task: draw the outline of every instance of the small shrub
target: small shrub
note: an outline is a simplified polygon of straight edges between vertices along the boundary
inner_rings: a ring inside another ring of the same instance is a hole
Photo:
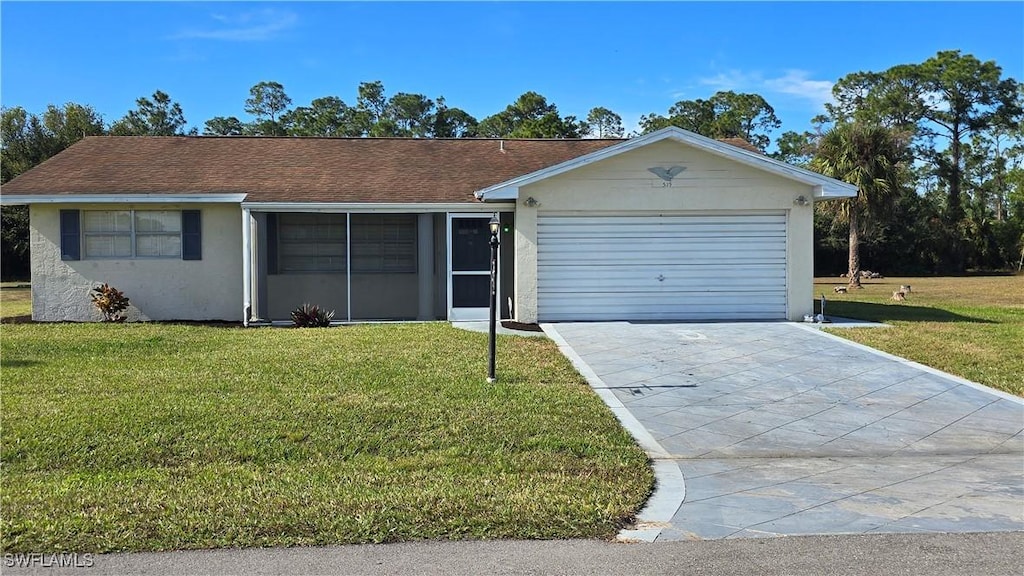
[[[327,311],[317,306],[306,303],[291,312],[291,319],[296,327],[325,327],[329,326],[335,314],[335,311]]]
[[[129,298],[124,295],[122,291],[116,289],[105,283],[92,289],[90,294],[93,304],[102,314],[104,322],[125,322],[126,316],[119,314],[129,307]]]

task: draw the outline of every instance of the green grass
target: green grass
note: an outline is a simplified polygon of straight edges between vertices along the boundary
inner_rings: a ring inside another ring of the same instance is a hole
[[[886,329],[832,329],[832,333],[1013,394],[1024,396],[1024,276],[913,278],[891,278],[865,281],[863,289],[835,295],[831,287],[845,284],[844,279],[820,278],[815,280],[815,293],[827,295],[826,313],[830,315],[885,322],[894,327]],[[913,289],[904,303],[891,302],[892,292],[909,283]]]
[[[18,318],[24,320],[30,319],[31,315],[31,291],[27,284],[23,283],[4,283],[0,288],[0,319],[9,321]]]
[[[383,542],[419,539],[609,537],[638,510],[652,489],[653,477],[644,454],[550,341],[499,336],[498,385],[486,384],[486,336],[432,323],[372,325],[324,329],[256,329],[156,324],[6,324],[2,326],[2,469],[0,534],[4,552],[115,551]]]

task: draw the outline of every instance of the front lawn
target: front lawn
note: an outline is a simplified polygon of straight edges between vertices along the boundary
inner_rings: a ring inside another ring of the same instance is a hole
[[[835,294],[832,286],[845,286],[845,278],[819,278],[815,280],[815,295],[825,294],[827,315],[885,322],[893,328],[835,329],[832,333],[1013,394],[1024,396],[1024,276],[911,278],[890,278],[864,281],[864,288],[845,294]],[[908,283],[912,290],[904,303],[891,301],[892,293]]]
[[[26,321],[31,318],[31,289],[27,283],[10,282],[6,282],[0,285],[0,319],[8,322],[17,320]]]
[[[324,329],[257,329],[157,324],[6,324],[0,327],[2,350],[2,543],[4,552],[110,551],[355,543],[427,539],[608,537],[638,510],[652,488],[653,477],[644,454],[549,340],[499,336],[499,384],[486,384],[486,336],[432,323],[371,325]]]

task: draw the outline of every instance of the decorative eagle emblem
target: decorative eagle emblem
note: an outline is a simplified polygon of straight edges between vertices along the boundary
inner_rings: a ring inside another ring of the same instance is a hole
[[[676,165],[669,168],[655,167],[648,168],[648,171],[656,175],[664,181],[671,182],[675,176],[679,174],[685,170],[685,167]]]

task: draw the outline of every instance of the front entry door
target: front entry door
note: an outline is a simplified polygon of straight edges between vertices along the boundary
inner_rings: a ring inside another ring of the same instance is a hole
[[[450,214],[448,224],[448,235],[450,242],[448,289],[449,321],[461,321],[487,320],[489,315],[490,268],[489,223],[492,215],[468,214]]]

